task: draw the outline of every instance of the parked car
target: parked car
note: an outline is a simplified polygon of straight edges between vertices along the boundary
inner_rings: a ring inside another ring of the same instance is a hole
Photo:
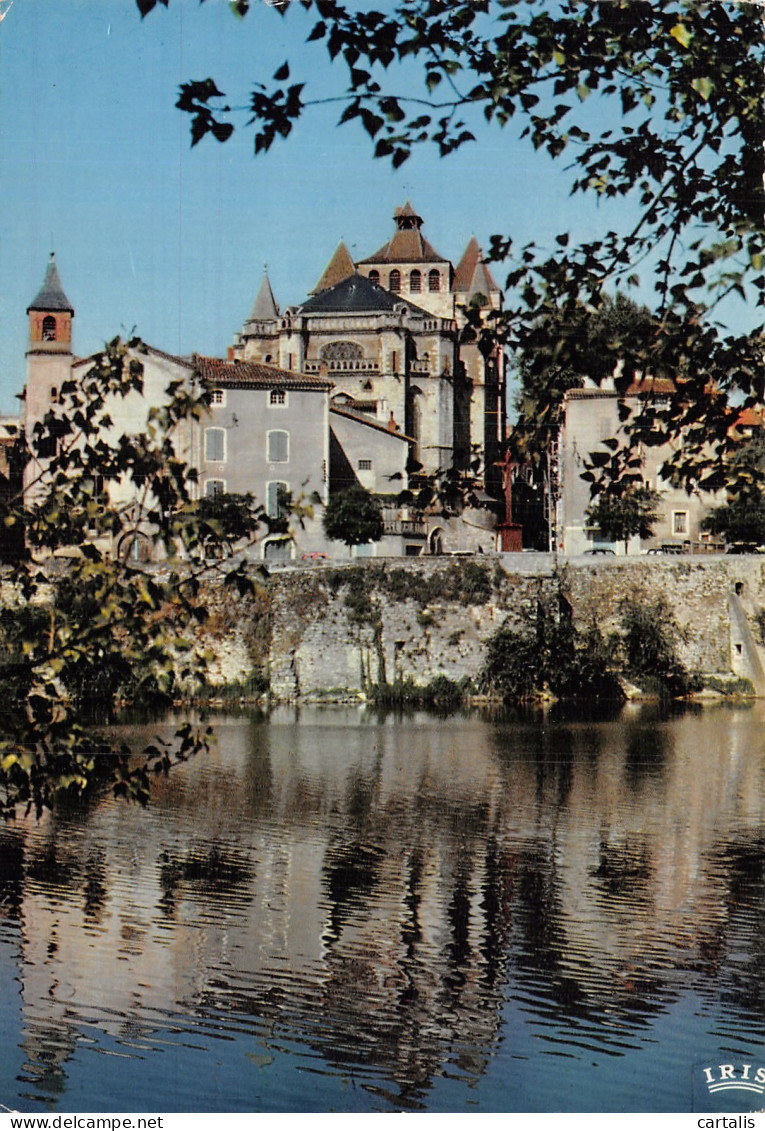
[[[687,551],[686,546],[676,543],[664,543],[658,546],[653,546],[643,552],[647,555],[684,555]]]
[[[594,547],[583,552],[587,555],[613,555],[616,553],[613,549],[605,547]]]
[[[308,563],[321,563],[325,561],[330,561],[330,555],[324,552],[316,551],[312,551],[301,554],[301,561]]]
[[[725,554],[761,554],[765,553],[765,548],[755,544],[754,543],[733,543],[727,546],[725,550]]]

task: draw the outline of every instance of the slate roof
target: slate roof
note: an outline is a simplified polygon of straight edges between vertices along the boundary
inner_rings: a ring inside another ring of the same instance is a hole
[[[44,281],[40,290],[27,309],[27,313],[33,311],[64,311],[74,314],[74,309],[63,290],[55,260],[55,253],[51,252]]]
[[[342,314],[391,312],[397,306],[402,304],[414,312],[430,317],[427,312],[404,299],[401,295],[393,294],[359,273],[355,273],[334,286],[320,292],[309,299],[298,308],[298,313],[305,314],[338,313]]]
[[[277,388],[325,391],[332,387],[332,381],[310,375],[282,369],[275,366],[253,361],[232,361],[196,355],[191,360],[204,380],[214,386],[234,388]]]
[[[271,320],[277,318],[279,313],[267,273],[265,272],[249,316],[249,320]]]

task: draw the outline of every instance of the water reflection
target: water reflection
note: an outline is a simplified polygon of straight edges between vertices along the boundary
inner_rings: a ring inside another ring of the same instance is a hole
[[[0,970],[13,972],[18,1013],[0,1101],[26,1110],[48,1105],[65,1110],[356,1110],[398,1108],[593,1110],[690,1108],[690,1067],[725,1046],[763,1057],[765,830],[761,709],[663,716],[630,707],[616,719],[509,717],[437,720],[418,714],[404,720],[357,711],[279,711],[270,718],[220,720],[218,749],[158,783],[152,805],[144,812],[98,797],[89,807],[3,829],[0,845]],[[634,1057],[653,1057],[656,1094],[629,1099]],[[685,1045],[661,1034],[692,998],[697,1004]],[[551,1056],[566,1068],[546,1075],[539,1064]],[[623,1077],[604,1066],[623,1062]]]

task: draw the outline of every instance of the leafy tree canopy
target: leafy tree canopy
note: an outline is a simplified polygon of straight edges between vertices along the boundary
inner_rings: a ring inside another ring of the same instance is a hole
[[[510,436],[510,449],[516,459],[535,462],[547,456],[550,435],[558,428],[561,405],[567,391],[583,386],[585,377],[598,382],[613,375],[615,362],[618,357],[620,373],[633,375],[639,369],[638,358],[656,330],[654,319],[646,306],[638,304],[621,292],[614,297],[605,294],[601,306],[584,318],[571,318],[565,308],[547,312],[527,333],[518,363],[519,389],[516,401],[518,416]]]
[[[644,372],[675,379],[676,393],[660,402],[647,402],[629,427],[632,444],[656,444],[683,433],[668,470],[676,481],[711,489],[736,482],[728,461],[738,443],[729,428],[739,403],[756,403],[765,393],[762,332],[730,333],[716,322],[721,301],[734,294],[751,305],[763,305],[763,217],[765,213],[762,140],[765,135],[765,42],[762,6],[745,1],[702,3],[691,0],[608,0],[583,3],[571,0],[397,0],[381,10],[337,0],[303,0],[265,5],[236,0],[231,7],[246,25],[283,16],[286,35],[299,7],[313,17],[308,39],[333,65],[295,75],[296,60],[288,58],[273,76],[257,75],[247,104],[233,109],[212,77],[183,84],[177,106],[190,115],[193,144],[209,134],[224,142],[240,124],[253,130],[256,154],[289,136],[296,122],[327,96],[314,90],[317,71],[336,73],[340,123],[359,122],[370,138],[375,156],[402,166],[416,145],[431,144],[444,156],[475,140],[487,126],[507,130],[569,168],[572,194],[636,202],[640,215],[622,231],[610,230],[577,246],[565,230],[547,250],[500,233],[491,239],[492,257],[509,261],[507,310],[481,329],[523,351],[543,320],[563,318],[568,331],[557,344],[559,372],[573,367],[588,317],[603,306],[607,290],[632,288],[641,270],[653,276],[655,331],[636,353],[635,364]],[[144,17],[158,0],[136,0]],[[421,84],[413,90],[409,81],[414,73]]]
[[[331,496],[324,512],[323,523],[325,534],[332,540],[344,542],[348,547],[378,541],[384,533],[384,527],[381,506],[376,498],[359,485],[354,485]]]
[[[746,438],[741,449],[734,458],[740,490],[721,506],[715,508],[702,522],[702,526],[713,534],[721,536],[729,543],[745,543],[758,546],[765,544],[765,438],[760,425],[750,437]]]
[[[231,545],[239,549],[253,540],[264,515],[251,498],[228,499],[225,508],[194,501],[196,473],[185,461],[179,440],[207,412],[206,397],[180,381],[169,386],[162,404],[149,409],[144,432],[120,435],[111,416],[123,399],[142,395],[143,385],[142,343],[114,341],[86,368],[60,388],[57,401],[29,435],[25,493],[1,502],[0,522],[4,531],[22,530],[21,558],[3,580],[3,607],[0,619],[0,679],[5,692],[0,710],[0,814],[10,818],[21,805],[39,813],[65,795],[83,795],[98,782],[108,782],[115,792],[145,802],[151,777],[207,745],[210,733],[183,725],[172,742],[156,740],[139,756],[93,729],[93,706],[105,720],[120,702],[167,706],[183,683],[192,688],[203,681],[208,657],[194,642],[194,628],[207,618],[199,589],[215,557],[217,580],[246,594],[252,587],[243,566],[231,562]],[[146,564],[135,551],[137,543],[162,546],[162,569]]]
[[[598,527],[605,538],[614,541],[623,541],[626,549],[630,538],[637,535],[641,538],[647,538],[652,535],[654,526],[659,517],[657,506],[660,501],[660,495],[644,484],[630,483],[617,490],[604,491],[587,511],[587,517],[592,524]]]
[[[765,545],[765,498],[761,496],[758,500],[738,499],[714,509],[702,522],[703,528],[716,535],[722,536],[727,543],[742,543],[755,546]]]
[[[409,507],[417,514],[438,513],[447,518],[460,514],[468,507],[480,509],[496,507],[496,502],[488,496],[483,488],[484,479],[481,472],[491,475],[491,469],[483,467],[483,461],[475,448],[464,462],[464,466],[450,466],[427,473],[419,462],[412,465],[407,476],[408,486],[398,493],[396,500],[399,506]],[[397,473],[391,476],[392,480],[400,479],[401,475]]]

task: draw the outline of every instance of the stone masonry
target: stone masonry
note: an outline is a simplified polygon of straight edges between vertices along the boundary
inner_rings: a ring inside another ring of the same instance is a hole
[[[370,683],[410,680],[422,686],[438,675],[454,680],[477,676],[483,664],[486,640],[506,622],[518,627],[533,621],[539,600],[557,600],[559,591],[569,600],[575,625],[583,629],[595,622],[605,634],[618,628],[621,603],[627,599],[650,602],[663,597],[683,633],[680,657],[689,669],[751,677],[751,657],[759,652],[758,613],[765,621],[765,561],[755,557],[729,557],[669,559],[623,558],[594,563],[574,559],[556,566],[550,556],[504,555],[458,559],[433,558],[391,563],[372,562],[340,569],[284,572],[274,580],[270,673],[272,693],[276,699],[312,698],[337,693],[359,693]],[[749,632],[746,640],[731,619],[731,594],[744,610]]]

